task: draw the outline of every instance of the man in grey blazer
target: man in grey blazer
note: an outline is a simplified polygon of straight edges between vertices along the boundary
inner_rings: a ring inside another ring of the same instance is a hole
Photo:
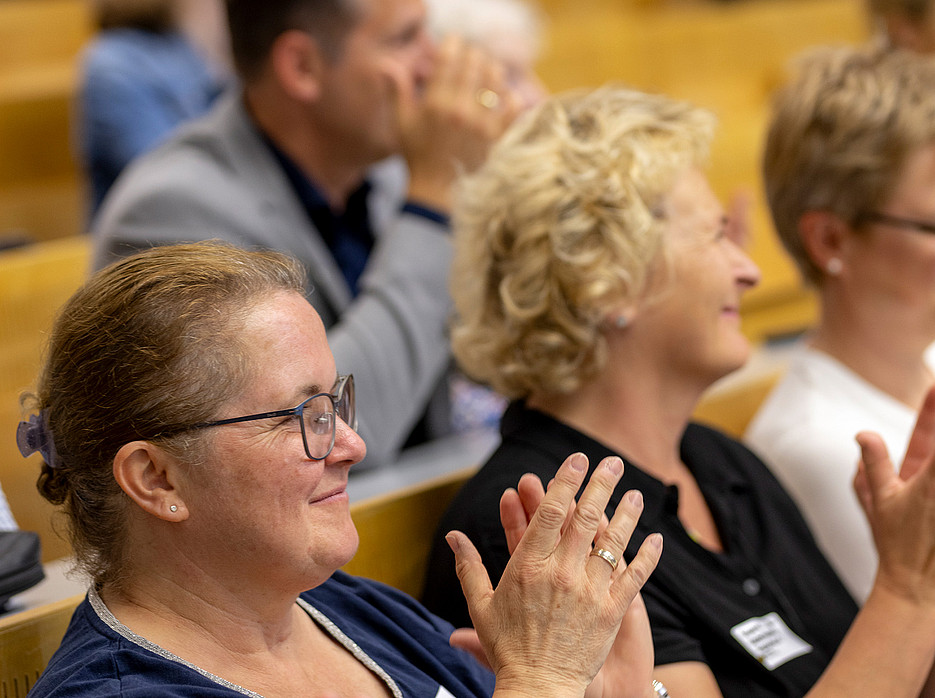
[[[323,318],[340,372],[355,374],[360,430],[369,447],[368,465],[390,461],[424,411],[449,362],[446,328],[449,305],[446,283],[451,251],[447,218],[452,184],[459,168],[475,166],[516,113],[518,101],[504,84],[502,69],[479,51],[453,40],[435,48],[425,34],[423,0],[227,0],[233,50],[243,89],[227,95],[206,117],[179,131],[163,146],[132,164],[116,183],[93,225],[96,267],[148,246],[217,238],[248,247],[264,247],[289,252],[305,264],[312,291],[309,299]]]

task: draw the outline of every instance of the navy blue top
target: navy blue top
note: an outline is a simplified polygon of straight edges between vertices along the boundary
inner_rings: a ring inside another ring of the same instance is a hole
[[[448,642],[453,626],[429,613],[415,601],[399,591],[373,581],[349,576],[339,571],[323,584],[299,597],[311,607],[304,607],[320,625],[338,641],[348,647],[348,637],[372,662],[394,682],[402,696],[417,698],[453,695],[459,697],[489,697],[494,691],[494,676],[467,653],[451,647]],[[30,694],[31,698],[123,696],[132,698],[258,695],[199,669],[129,631],[111,616],[95,594],[91,594],[76,610],[61,645]]]

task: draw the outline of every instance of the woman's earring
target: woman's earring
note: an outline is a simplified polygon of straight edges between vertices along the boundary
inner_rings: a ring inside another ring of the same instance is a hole
[[[826,272],[831,276],[838,276],[843,269],[843,263],[839,258],[833,257],[828,260],[826,267]]]
[[[174,504],[169,506],[169,508],[172,513],[174,513],[178,511],[178,507]]]
[[[629,318],[625,315],[622,314],[615,317],[613,321],[613,324],[616,329],[622,329],[626,327],[629,323]]]

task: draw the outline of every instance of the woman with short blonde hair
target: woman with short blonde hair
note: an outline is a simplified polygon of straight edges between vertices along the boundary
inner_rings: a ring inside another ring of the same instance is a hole
[[[758,458],[731,437],[690,421],[695,405],[709,385],[744,364],[750,349],[740,327],[740,298],[759,281],[759,270],[728,233],[730,224],[701,170],[712,134],[713,116],[682,102],[615,86],[553,97],[514,124],[478,172],[466,178],[454,216],[456,247],[452,288],[456,311],[452,332],[454,351],[467,373],[514,397],[501,422],[502,444],[453,501],[438,531],[460,530],[476,541],[491,577],[500,575],[509,557],[504,535],[489,524],[499,510],[503,488],[525,470],[546,481],[555,473],[554,454],[581,451],[592,463],[611,455],[624,458],[626,471],[605,512],[609,516],[630,502],[627,489],[639,489],[646,514],[633,539],[661,529],[667,549],[643,594],[654,636],[655,678],[675,696],[745,698],[807,695],[811,698],[918,697],[935,657],[935,469],[935,391],[931,396],[906,473],[916,474],[904,483],[895,473],[878,438],[862,436],[864,471],[859,483],[882,555],[874,591],[861,613],[821,552],[792,500]],[[442,535],[437,535],[422,598],[430,609],[458,624],[469,622]],[[593,554],[620,565],[637,550],[596,547]]]

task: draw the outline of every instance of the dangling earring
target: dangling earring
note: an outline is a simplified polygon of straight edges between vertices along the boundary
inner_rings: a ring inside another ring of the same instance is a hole
[[[826,267],[826,272],[831,276],[838,276],[843,269],[843,264],[841,260],[837,257],[833,257],[828,260]]]

